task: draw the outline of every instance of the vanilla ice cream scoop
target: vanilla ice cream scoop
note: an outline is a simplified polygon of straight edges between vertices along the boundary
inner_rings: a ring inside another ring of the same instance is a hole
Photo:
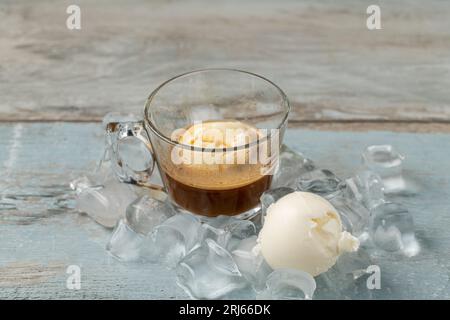
[[[193,125],[183,132],[176,140],[181,143],[198,147],[209,148],[228,148],[246,144],[255,141],[259,138],[262,137],[260,131],[254,127],[239,121],[212,121],[208,122],[203,122]]]
[[[316,276],[326,271],[335,264],[339,255],[344,252],[356,251],[359,246],[359,241],[349,233],[342,230],[342,222],[335,208],[325,199],[315,194],[306,192],[293,192],[280,199],[268,208],[264,224],[258,239],[261,252],[266,261],[273,269],[282,268],[290,268],[302,270]]]

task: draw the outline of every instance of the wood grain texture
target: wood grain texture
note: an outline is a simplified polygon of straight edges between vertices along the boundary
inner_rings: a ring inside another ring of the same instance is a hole
[[[153,264],[122,264],[109,257],[104,249],[111,232],[103,228],[89,218],[74,211],[74,194],[68,189],[68,183],[74,178],[93,169],[102,152],[103,136],[101,125],[92,123],[2,123],[0,129],[0,172],[4,173],[0,182],[0,299],[172,299],[187,298],[183,291],[176,286],[174,272]],[[354,132],[314,131],[303,129],[289,129],[285,141],[288,145],[314,159],[318,166],[331,169],[344,178],[348,176],[360,165],[359,153],[370,144],[390,143],[397,147],[407,158],[405,165],[406,174],[422,187],[419,195],[394,199],[404,203],[414,216],[418,237],[423,248],[420,255],[412,259],[379,261],[382,272],[382,290],[374,294],[374,298],[423,298],[450,299],[449,277],[450,273],[450,164],[447,160],[450,147],[450,134],[423,134],[380,132]],[[78,291],[66,289],[67,267],[72,264],[79,265],[81,269],[82,289]]]
[[[114,110],[141,110],[147,96],[158,84],[172,76],[189,70],[208,67],[233,67],[253,71],[271,78],[284,89],[292,101],[294,121],[381,121],[450,122],[450,98],[447,91],[450,86],[450,5],[445,1],[436,0],[424,1],[377,1],[382,11],[382,30],[370,31],[366,28],[366,7],[374,1],[365,0],[281,1],[149,1],[139,0],[125,1],[78,1],[82,11],[82,30],[72,32],[66,28],[66,8],[72,1],[10,1],[0,2],[0,120],[64,120],[77,121],[99,120],[106,112]]]
[[[174,274],[157,265],[125,265],[117,262],[106,253],[105,246],[111,231],[96,224],[89,218],[74,211],[74,196],[68,185],[72,178],[93,169],[102,152],[103,136],[101,126],[97,124],[62,124],[14,124],[0,126],[0,135],[6,139],[0,139],[0,172],[4,173],[0,186],[0,299],[154,299],[158,298],[173,299],[187,296],[175,285]],[[66,289],[66,270],[69,265],[77,265],[81,267],[82,290],[77,291]]]

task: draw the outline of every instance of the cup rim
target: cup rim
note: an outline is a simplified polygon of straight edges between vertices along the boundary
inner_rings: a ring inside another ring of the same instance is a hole
[[[253,146],[270,139],[272,135],[272,131],[262,138],[252,142],[238,146],[225,148],[198,147],[177,142],[171,139],[162,133],[148,117],[150,105],[153,99],[156,95],[163,87],[177,79],[189,75],[203,72],[218,71],[226,71],[237,72],[259,78],[272,85],[277,90],[286,106],[287,106],[286,111],[281,121],[275,129],[279,130],[284,127],[287,122],[291,108],[289,100],[287,96],[281,88],[272,81],[262,76],[255,73],[233,68],[205,68],[201,69],[198,69],[177,75],[165,81],[152,91],[146,101],[144,109],[144,121],[156,136],[169,144],[193,151],[206,152],[229,152],[243,149],[247,149]]]

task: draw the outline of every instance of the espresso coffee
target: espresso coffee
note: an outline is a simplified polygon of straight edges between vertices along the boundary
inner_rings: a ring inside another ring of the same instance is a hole
[[[272,180],[272,175],[267,175],[266,165],[251,160],[258,147],[250,148],[231,149],[234,147],[252,144],[262,135],[257,129],[247,124],[237,121],[212,121],[192,126],[182,131],[175,138],[179,143],[197,148],[196,150],[183,148],[172,153],[172,158],[161,163],[161,174],[171,198],[181,207],[191,212],[210,217],[221,215],[237,215],[256,207],[263,192],[269,188]],[[226,150],[222,152],[210,152],[211,148],[218,150]],[[173,159],[175,154],[178,159]]]
[[[267,175],[261,177],[257,180],[246,185],[235,187],[230,186],[223,189],[210,189],[198,187],[182,183],[165,172],[165,177],[169,192],[173,200],[180,206],[190,211],[201,215],[213,217],[220,215],[236,215],[252,209],[258,205],[259,199],[263,192],[269,188],[272,176]]]

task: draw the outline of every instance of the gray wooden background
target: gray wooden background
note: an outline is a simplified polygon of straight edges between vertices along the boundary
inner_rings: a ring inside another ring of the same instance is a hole
[[[366,145],[390,142],[406,155],[407,172],[423,186],[419,195],[398,200],[406,204],[414,215],[423,252],[413,260],[386,265],[386,280],[377,298],[450,298],[449,276],[450,270],[450,168],[448,160],[450,153],[450,7],[449,1],[374,1],[370,0],[316,1],[170,1],[118,0],[80,1],[82,30],[66,29],[66,9],[73,1],[26,1],[2,0],[0,7],[0,298],[40,299],[53,298],[186,298],[185,294],[175,285],[173,272],[154,265],[126,265],[116,262],[105,253],[104,247],[110,232],[73,210],[74,198],[67,185],[71,179],[92,169],[101,154],[103,135],[99,120],[109,111],[140,111],[148,95],[159,83],[179,73],[204,67],[228,67],[239,68],[262,74],[282,86],[294,106],[286,143],[314,159],[318,164],[344,176],[350,175],[359,164],[359,154]],[[82,267],[82,290],[74,291],[66,289],[66,267],[72,263]],[[382,30],[369,31],[366,27],[366,9],[369,4],[380,4]]]
[[[1,1],[0,8],[1,51],[0,60],[0,120],[45,120],[84,121],[99,120],[106,111],[129,109],[139,110],[152,89],[171,76],[194,69],[209,67],[232,67],[253,71],[269,77],[286,91],[294,107],[292,120],[309,122],[350,120],[354,121],[449,122],[450,113],[448,89],[450,85],[450,7],[448,1],[434,0],[424,2],[416,0],[375,1],[381,8],[382,30],[369,31],[366,27],[366,7],[374,2],[370,0],[238,1],[148,1],[140,0],[76,1],[81,9],[81,30],[67,30],[66,25],[66,8],[72,1],[19,1]]]

